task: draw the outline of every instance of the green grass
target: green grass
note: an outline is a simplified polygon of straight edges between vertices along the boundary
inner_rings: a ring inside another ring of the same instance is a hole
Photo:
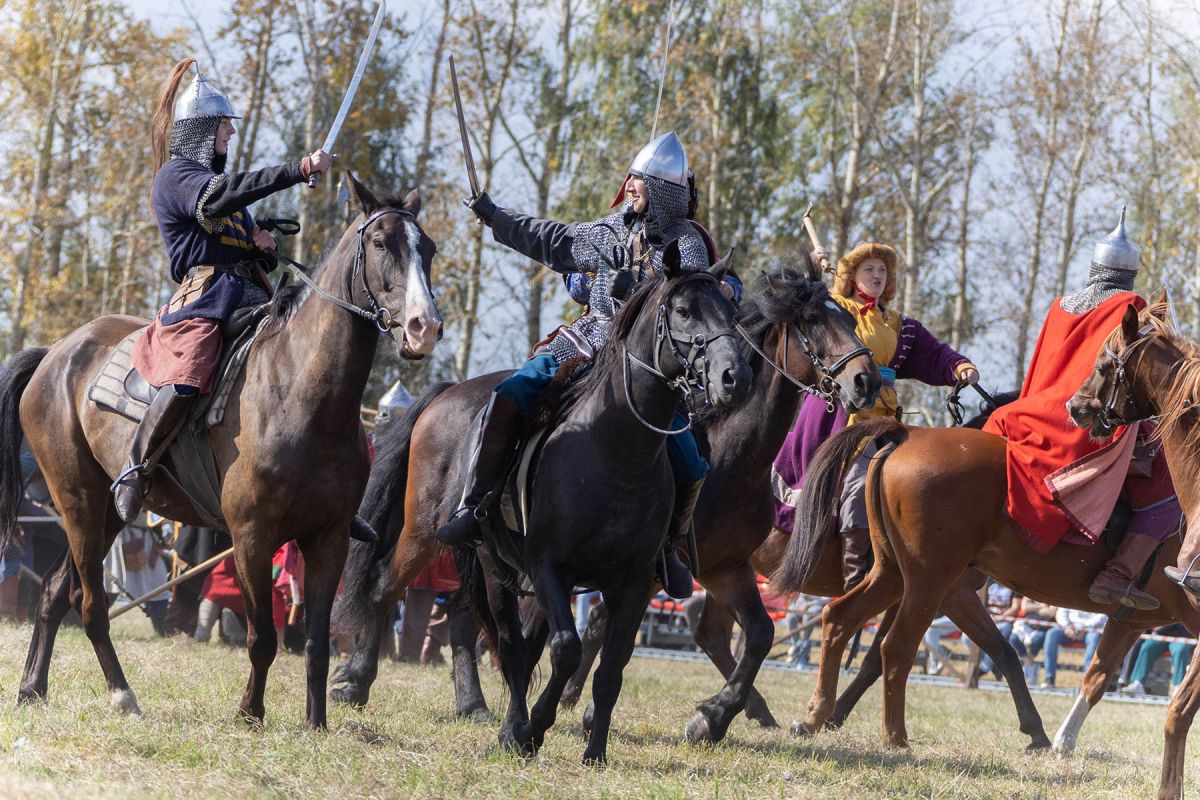
[[[885,797],[940,798],[1119,798],[1152,796],[1157,786],[1165,708],[1104,703],[1091,714],[1073,759],[1025,754],[1010,699],[1002,693],[924,686],[909,687],[909,751],[884,750],[880,743],[880,693],[874,689],[842,731],[799,741],[786,734],[786,725],[800,715],[812,687],[811,676],[765,672],[757,682],[785,730],[763,730],[739,716],[725,741],[714,747],[691,747],[682,740],[682,729],[695,703],[717,691],[722,681],[711,666],[635,658],[628,667],[609,745],[609,768],[600,770],[581,767],[580,710],[562,712],[539,757],[525,763],[498,748],[495,727],[455,721],[449,670],[384,663],[367,711],[331,706],[329,731],[319,735],[302,731],[304,704],[303,659],[283,654],[276,660],[267,689],[267,726],[256,732],[235,719],[234,709],[249,668],[244,651],[182,639],[157,640],[144,620],[128,615],[113,625],[119,654],[145,715],[128,719],[112,710],[92,648],[78,629],[63,629],[52,666],[49,704],[17,710],[13,706],[31,628],[0,623],[0,797],[210,798],[274,797],[827,798]],[[1070,705],[1064,697],[1037,697],[1051,735]],[[493,710],[503,707],[500,675],[484,666],[485,692]],[[1186,782],[1193,789],[1198,768]]]

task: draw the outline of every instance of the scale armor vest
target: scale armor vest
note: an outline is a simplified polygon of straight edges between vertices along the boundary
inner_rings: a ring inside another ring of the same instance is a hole
[[[1132,292],[1138,269],[1140,254],[1140,248],[1129,239],[1125,226],[1125,208],[1123,207],[1117,228],[1095,245],[1092,263],[1087,282],[1080,292],[1063,297],[1060,301],[1060,307],[1067,312],[1078,315],[1090,311],[1106,300],[1120,293]]]

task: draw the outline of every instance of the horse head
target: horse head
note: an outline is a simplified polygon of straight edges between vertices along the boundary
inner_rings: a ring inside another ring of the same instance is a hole
[[[355,216],[340,245],[356,248],[356,253],[350,291],[355,305],[374,314],[377,327],[395,340],[400,357],[418,360],[432,352],[435,344],[442,336],[442,323],[430,287],[430,273],[437,246],[425,233],[417,220],[422,203],[420,189],[415,189],[404,196],[378,198],[347,171],[351,209]],[[400,329],[401,336],[397,339],[395,330]]]
[[[882,386],[881,377],[869,351],[855,335],[855,321],[850,313],[833,301],[810,260],[805,257],[806,267],[804,274],[791,270],[763,274],[756,283],[755,290],[743,304],[739,316],[744,324],[743,334],[754,347],[762,342],[771,327],[779,333],[774,355],[763,355],[773,366],[801,388],[824,399],[828,404],[839,403],[850,412],[873,406]]]
[[[699,390],[718,410],[732,408],[745,400],[751,388],[752,373],[734,338],[733,324],[734,306],[721,292],[721,279],[729,268],[730,256],[722,259],[706,271],[682,272],[676,248],[668,248],[664,258],[664,281],[647,282],[629,301],[618,317],[616,336],[626,340],[630,354],[653,362],[654,368],[666,381],[687,390]],[[653,319],[653,339],[639,334],[637,329],[650,326]],[[656,307],[655,312],[639,313],[644,306]],[[648,352],[636,353],[635,348]]]
[[[1164,367],[1168,369],[1182,357],[1176,344],[1177,337],[1169,317],[1169,308],[1165,299],[1140,313],[1132,303],[1126,306],[1120,326],[1109,335],[1096,359],[1092,372],[1067,403],[1068,414],[1076,427],[1088,429],[1094,438],[1107,438],[1113,435],[1117,427],[1148,419],[1161,413],[1156,399],[1156,377]]]

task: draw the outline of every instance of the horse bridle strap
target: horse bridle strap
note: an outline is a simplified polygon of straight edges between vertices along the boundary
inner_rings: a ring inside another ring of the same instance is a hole
[[[383,208],[372,213],[355,231],[358,236],[358,243],[352,277],[361,277],[361,285],[369,306],[369,310],[343,300],[325,290],[309,277],[305,265],[282,254],[274,253],[278,258],[293,268],[292,273],[325,300],[374,323],[380,332],[390,334],[397,323],[389,309],[379,304],[368,283],[365,268],[365,229],[383,216],[394,214],[406,217],[416,218],[411,212],[394,208]]]
[[[1106,340],[1104,347],[1104,352],[1116,365],[1113,383],[1107,398],[1098,415],[1102,423],[1110,428],[1120,425],[1128,425],[1141,420],[1127,420],[1117,415],[1116,411],[1117,395],[1122,386],[1127,381],[1126,364],[1132,355],[1135,347],[1149,339],[1144,334],[1148,332],[1146,327],[1138,331],[1138,337],[1126,345],[1122,353],[1114,352]],[[1131,392],[1131,387],[1126,387],[1126,391]]]
[[[831,366],[827,367],[816,353],[812,350],[810,342],[794,323],[787,323],[788,327],[801,341],[806,353],[821,373],[820,385],[808,385],[793,376],[765,352],[752,338],[747,330],[739,323],[735,323],[735,328],[751,348],[768,364],[784,378],[802,391],[825,400],[828,412],[833,412],[836,398],[834,381],[853,359],[864,355],[870,358],[873,352],[865,346],[861,346],[839,357]],[[784,350],[784,359],[786,364],[789,337],[785,329]]]

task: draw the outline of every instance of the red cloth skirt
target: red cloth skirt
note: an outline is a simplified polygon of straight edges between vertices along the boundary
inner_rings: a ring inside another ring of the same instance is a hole
[[[132,351],[133,365],[150,385],[158,387],[170,384],[197,387],[202,395],[210,392],[222,349],[222,338],[218,321],[204,318],[187,319],[165,327],[159,323],[167,308],[165,304],[159,311],[154,323],[147,327],[135,342]]]
[[[201,591],[201,598],[209,600],[223,608],[227,608],[238,614],[245,614],[245,606],[237,579],[235,561],[232,555],[220,562],[207,576]],[[274,586],[272,594],[272,615],[274,627],[278,629],[285,626],[287,618],[287,594],[282,587]]]

